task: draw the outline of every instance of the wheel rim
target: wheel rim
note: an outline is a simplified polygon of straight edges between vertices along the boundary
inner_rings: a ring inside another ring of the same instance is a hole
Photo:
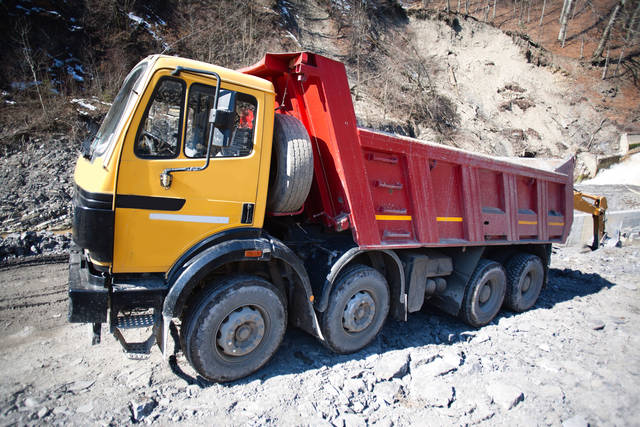
[[[531,273],[529,273],[524,277],[521,289],[521,291],[523,294],[527,292],[529,290],[532,280]]]
[[[484,304],[490,299],[492,291],[490,282],[488,282],[483,285],[481,290],[479,294],[479,302],[481,305]]]
[[[375,301],[369,293],[365,291],[361,291],[354,294],[345,307],[343,315],[343,325],[344,329],[350,332],[360,332],[364,330],[372,324],[375,316]]]
[[[500,296],[502,288],[499,278],[494,273],[488,276],[480,286],[476,294],[476,309],[478,314],[482,317],[493,316],[498,310],[501,303]]]
[[[242,356],[248,354],[257,348],[262,341],[265,331],[265,322],[261,312],[255,308],[249,306],[245,306],[232,312],[224,319],[219,328],[217,334],[217,343],[223,354],[230,356]]]

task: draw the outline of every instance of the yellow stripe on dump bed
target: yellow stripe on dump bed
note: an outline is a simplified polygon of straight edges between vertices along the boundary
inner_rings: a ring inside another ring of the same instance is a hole
[[[522,221],[518,221],[519,224],[526,225],[537,225],[538,222],[536,221],[526,221],[520,220]]]
[[[439,222],[463,222],[463,218],[461,217],[436,217],[436,220]]]
[[[412,217],[407,215],[377,215],[375,216],[376,220],[382,220],[387,221],[391,220],[410,221],[412,220]]]
[[[564,222],[550,222],[549,225],[552,226],[564,226]]]

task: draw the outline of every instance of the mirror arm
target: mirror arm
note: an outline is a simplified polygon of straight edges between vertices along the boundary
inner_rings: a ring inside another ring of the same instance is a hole
[[[161,186],[165,189],[170,189],[172,182],[172,172],[196,172],[205,170],[209,166],[211,153],[211,147],[213,140],[215,123],[210,120],[209,134],[207,146],[206,160],[203,166],[198,167],[168,168],[163,170],[160,176],[160,180]],[[213,110],[216,111],[218,103],[221,81],[219,74],[215,72],[179,66],[170,74],[178,76],[182,72],[186,72],[209,75],[214,76],[217,80],[214,101]]]

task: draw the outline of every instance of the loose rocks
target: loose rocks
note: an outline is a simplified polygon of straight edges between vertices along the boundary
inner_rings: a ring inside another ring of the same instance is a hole
[[[524,395],[521,390],[516,387],[502,383],[491,383],[487,388],[487,392],[494,402],[502,408],[509,411],[511,409],[524,400]]]

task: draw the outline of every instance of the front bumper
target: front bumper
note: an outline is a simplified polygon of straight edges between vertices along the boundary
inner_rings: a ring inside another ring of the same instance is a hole
[[[69,273],[69,307],[68,318],[69,322],[78,323],[103,323],[107,321],[107,314],[109,294],[107,279],[104,274],[96,271],[92,268],[90,262],[77,246],[73,245],[70,250]]]

